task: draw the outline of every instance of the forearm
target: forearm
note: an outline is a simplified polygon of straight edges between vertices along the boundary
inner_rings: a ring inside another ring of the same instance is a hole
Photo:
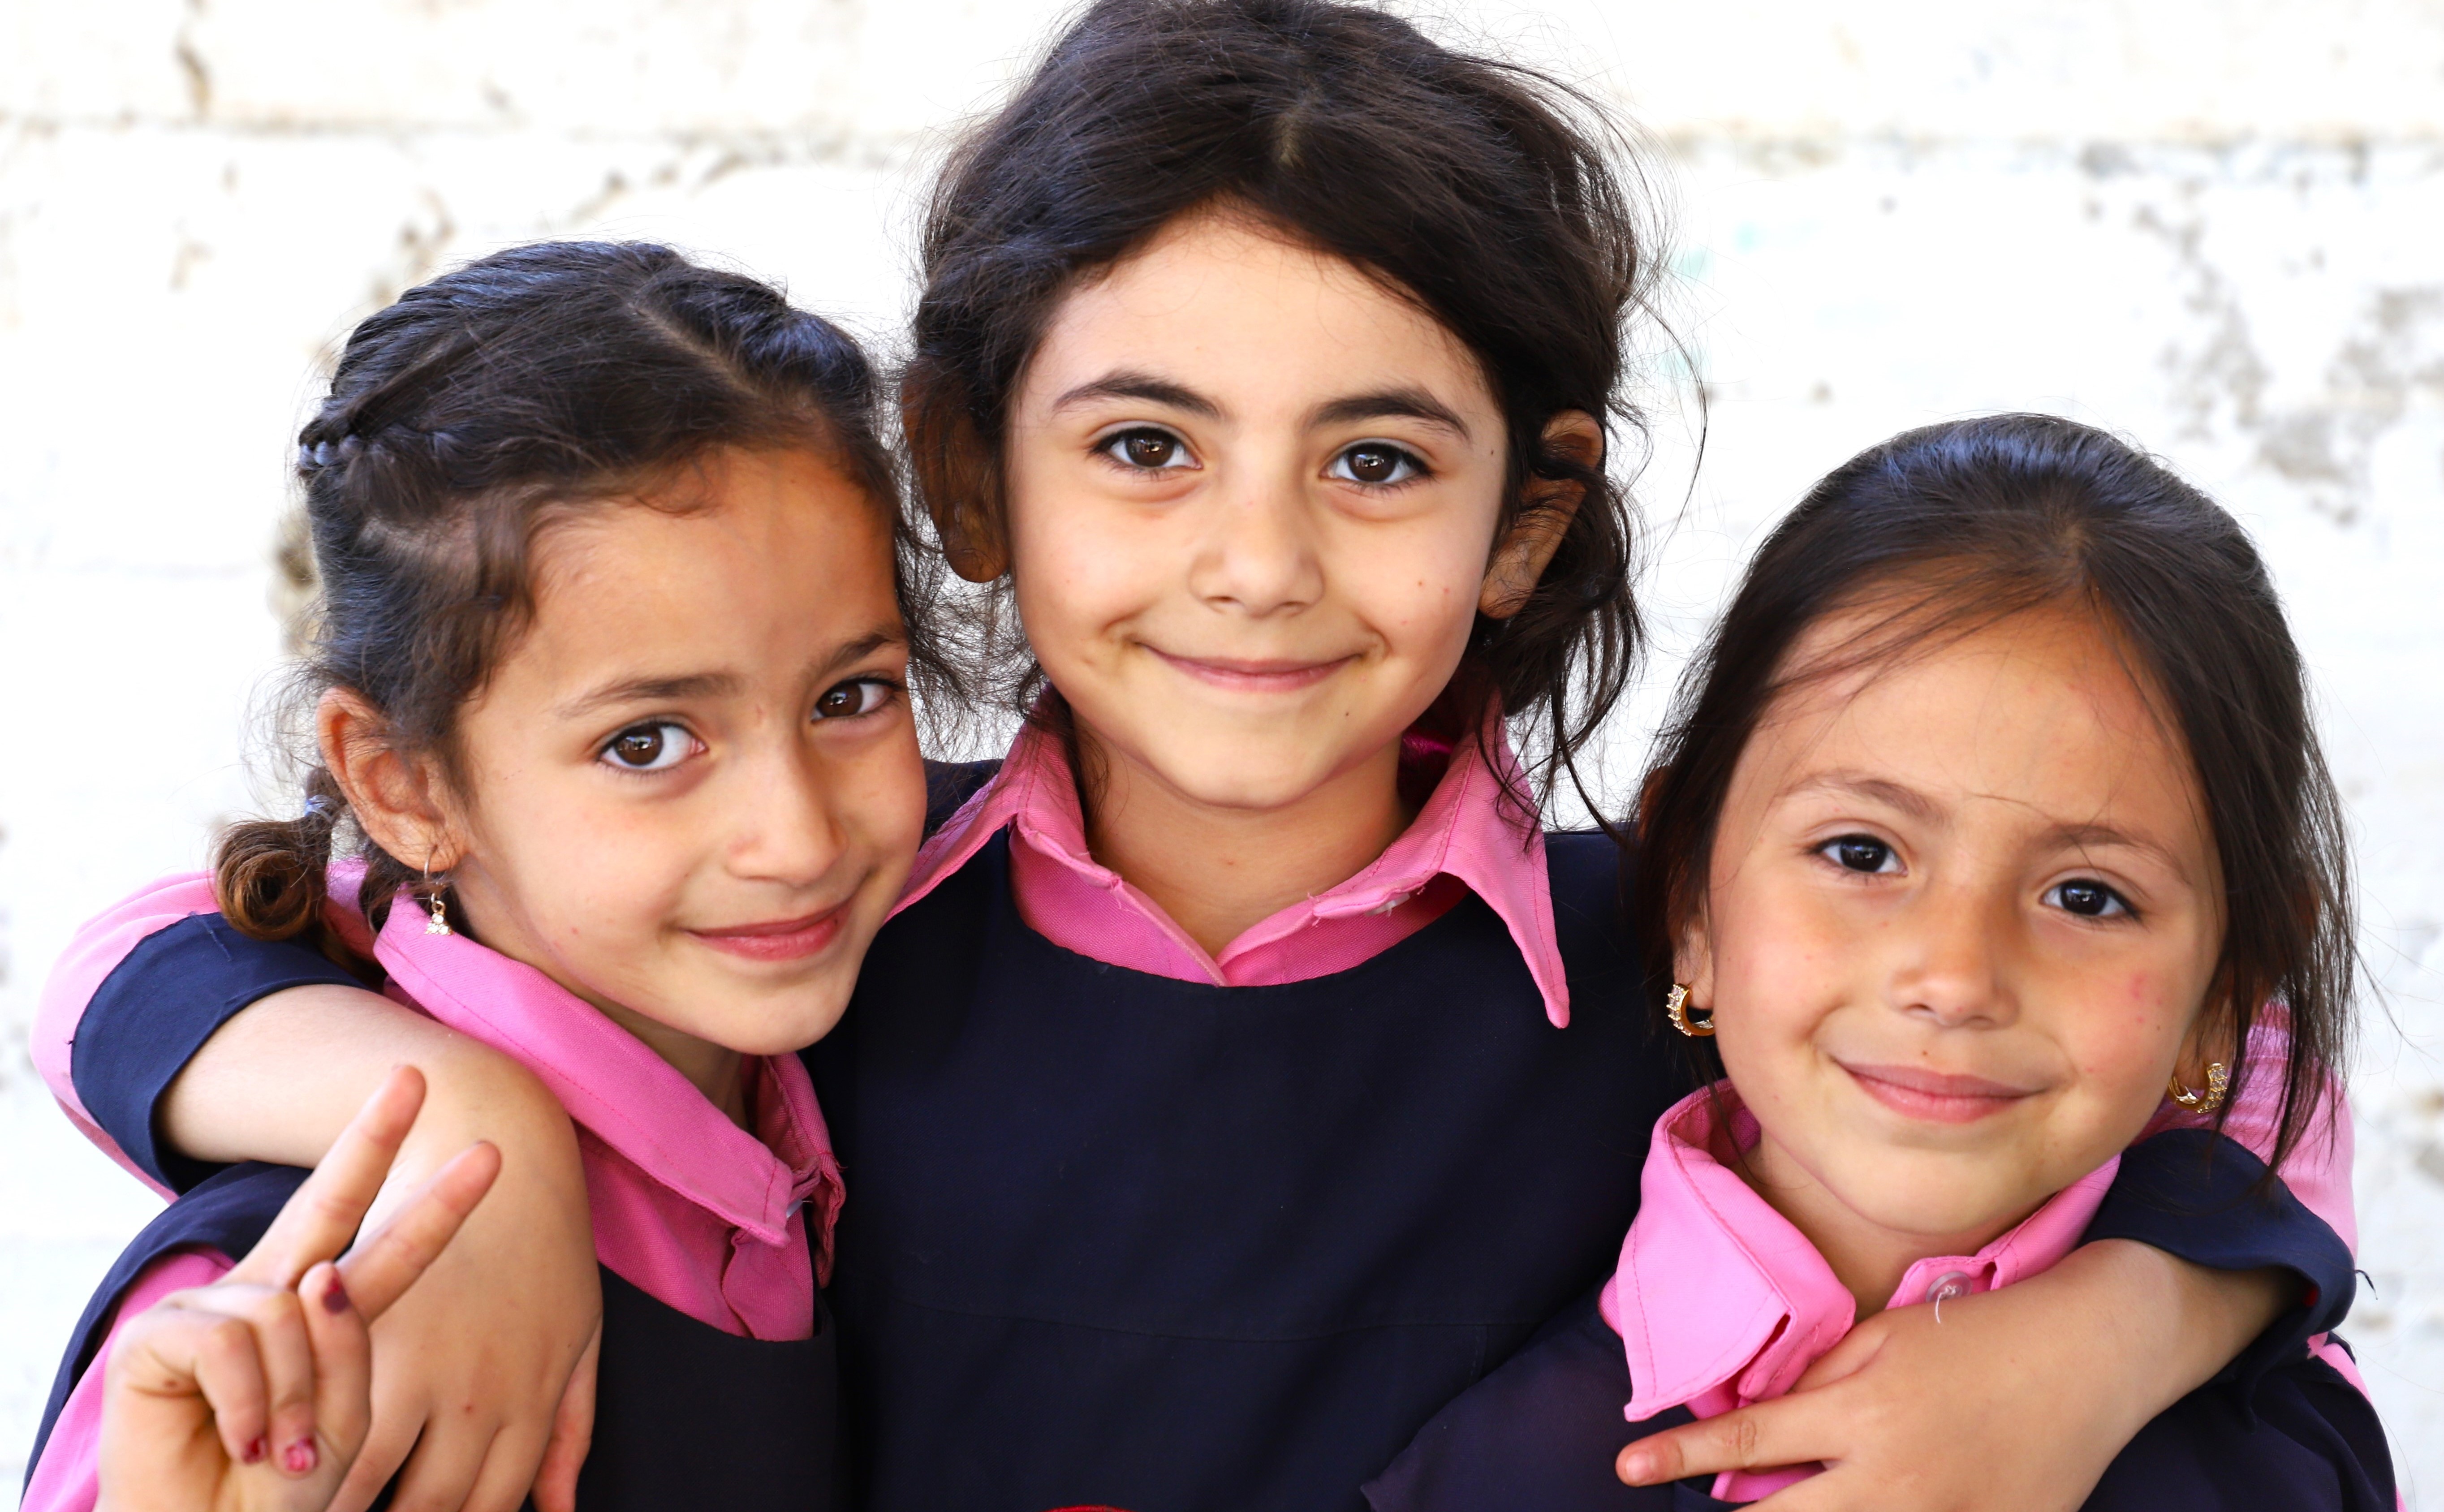
[[[426,1114],[415,1134],[460,1135],[521,1144],[567,1126],[556,1100],[528,1070],[495,1050],[368,990],[308,985],[271,993],[247,1007],[215,1031],[165,1092],[155,1116],[158,1137],[181,1155],[216,1164],[251,1159],[306,1168],[318,1164],[361,1105],[398,1064],[413,1064],[424,1073],[429,1090]],[[460,1136],[451,1153],[472,1140]]]
[[[2104,1394],[2127,1415],[2125,1439],[2171,1405],[2214,1377],[2293,1302],[2297,1279],[2282,1269],[2222,1271],[2183,1261],[2137,1241],[2107,1239],[2083,1245],[2051,1270],[1999,1294],[2040,1308],[2054,1325],[2069,1330],[2096,1364],[2091,1379],[2112,1385]]]

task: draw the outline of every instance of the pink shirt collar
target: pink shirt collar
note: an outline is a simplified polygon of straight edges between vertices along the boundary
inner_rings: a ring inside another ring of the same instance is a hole
[[[1623,1338],[1633,1393],[1624,1416],[1635,1422],[1684,1404],[1701,1418],[1784,1394],[1854,1326],[1856,1302],[1808,1240],[1716,1157],[1717,1093],[1736,1149],[1753,1149],[1759,1131],[1728,1081],[1683,1098],[1658,1119],[1642,1176],[1640,1208],[1624,1241],[1618,1272],[1601,1299],[1604,1318]],[[1911,1305],[2003,1287],[2052,1267],[2076,1245],[2118,1171],[2119,1155],[2062,1191],[1973,1256],[1921,1259],[1905,1273],[1889,1305]],[[1753,1501],[1812,1471],[1724,1475],[1713,1494],[1728,1501]]]
[[[1530,802],[1506,805],[1505,791],[1525,795],[1528,786],[1498,719],[1489,719],[1484,736],[1454,750],[1417,818],[1373,863],[1341,883],[1258,922],[1216,954],[1209,954],[1148,896],[1092,857],[1074,777],[1062,741],[1032,725],[1022,731],[997,774],[961,807],[924,845],[898,907],[905,909],[959,869],[998,832],[1010,831],[1012,893],[1025,922],[1057,945],[1110,965],[1176,979],[1226,986],[1273,985],[1312,979],[1356,967],[1438,917],[1465,891],[1474,893],[1502,918],[1538,986],[1551,1023],[1566,1026],[1569,996],[1553,921],[1543,835]]]
[[[798,1316],[812,1306],[787,1277],[805,1277],[809,1248],[817,1282],[826,1276],[843,1186],[805,1064],[794,1055],[760,1058],[754,1062],[756,1132],[736,1127],[697,1088],[639,1040],[540,972],[461,935],[428,934],[423,913],[404,895],[392,909],[374,950],[398,994],[435,1019],[513,1058],[535,1073],[562,1101],[586,1139],[590,1189],[617,1190],[642,1179],[678,1203],[652,1199],[596,1209],[598,1249],[611,1267],[676,1306],[687,1286],[713,1281],[754,1337],[803,1337]],[[708,1218],[729,1236],[694,1259],[730,1277],[690,1278],[673,1272],[690,1263],[672,1252],[675,1222],[692,1230]],[[619,1171],[591,1170],[607,1158]],[[711,1300],[682,1310],[706,1312]]]

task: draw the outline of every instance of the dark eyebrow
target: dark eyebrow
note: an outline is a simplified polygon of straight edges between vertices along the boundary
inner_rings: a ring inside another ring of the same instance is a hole
[[[2144,853],[2155,857],[2176,875],[2184,873],[2183,863],[2171,849],[2155,841],[2101,824],[2060,825],[2046,836],[2047,842],[2059,848],[2083,851],[2092,848],[2120,847]]]
[[[1900,784],[1855,772],[1836,771],[1820,773],[1785,790],[1782,796],[1787,799],[1805,793],[1825,791],[1854,795],[1891,807],[1928,824],[1941,824],[1945,817],[1928,797]]]
[[[1068,390],[1056,399],[1051,408],[1055,412],[1097,399],[1119,398],[1142,400],[1173,408],[1208,419],[1220,419],[1221,408],[1211,399],[1180,384],[1148,373],[1124,369]]]
[[[1310,428],[1393,416],[1418,420],[1453,432],[1463,443],[1472,439],[1470,429],[1457,414],[1420,388],[1400,388],[1334,399],[1317,407],[1308,418]]]
[[[817,665],[818,673],[828,673],[889,647],[905,647],[908,638],[903,629],[894,626],[878,626],[858,638],[841,644],[828,658]]]
[[[580,719],[608,707],[637,703],[670,703],[733,693],[741,688],[741,679],[732,673],[694,673],[626,678],[593,689],[559,706],[556,712],[563,719]]]
[[[559,706],[555,711],[562,719],[578,720],[609,708],[634,704],[665,704],[736,694],[745,683],[735,672],[707,672],[691,673],[625,678],[593,689]],[[837,646],[828,655],[812,665],[815,675],[823,676],[887,647],[906,645],[906,633],[897,626],[880,625]]]

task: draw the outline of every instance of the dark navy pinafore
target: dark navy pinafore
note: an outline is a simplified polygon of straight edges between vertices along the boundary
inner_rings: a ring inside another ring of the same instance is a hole
[[[1354,969],[1298,984],[1228,988],[1126,970],[1055,947],[1019,919],[1010,894],[1006,834],[884,929],[842,1027],[806,1054],[849,1189],[832,1282],[859,1504],[881,1512],[1028,1512],[1085,1503],[1146,1512],[1356,1512],[1360,1490],[1432,1416],[1608,1269],[1632,1215],[1651,1126],[1678,1092],[1639,1005],[1620,911],[1618,848],[1602,835],[1551,836],[1547,862],[1572,1013],[1557,1030],[1502,919],[1475,897]]]

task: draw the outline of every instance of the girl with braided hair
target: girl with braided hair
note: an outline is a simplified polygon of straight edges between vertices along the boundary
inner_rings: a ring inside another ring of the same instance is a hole
[[[830,1031],[916,854],[926,801],[907,684],[925,669],[921,581],[875,422],[874,373],[850,339],[766,286],[654,246],[552,242],[496,253],[414,289],[355,328],[297,454],[320,588],[304,672],[318,753],[301,817],[235,825],[210,874],[162,882],[119,916],[137,945],[93,1006],[99,1029],[120,992],[209,976],[240,997],[268,986],[378,986],[440,1038],[477,1044],[565,1110],[555,1135],[517,1146],[497,1196],[541,1197],[522,1218],[592,1235],[588,1264],[544,1280],[542,1308],[602,1321],[587,1362],[596,1441],[575,1487],[588,1507],[825,1507],[835,1484],[836,1339],[822,1300],[842,1184],[800,1049]],[[86,1316],[47,1408],[25,1504],[40,1512],[162,1503],[171,1489],[116,1461],[157,1462],[142,1433],[112,1430],[101,1408],[117,1330],[165,1298],[211,1298],[238,1257],[351,1318],[326,1266],[306,1273],[268,1227],[306,1173],[290,1165],[209,1165],[122,1136],[120,1157],[177,1199],[120,1260]],[[290,1504],[370,1496],[398,1465],[378,1452],[337,1466],[365,1432],[318,1432],[315,1351],[263,1347],[253,1411],[225,1484]],[[147,1052],[90,1033],[75,1048],[78,1084],[99,1086],[102,1057]],[[414,1342],[394,1313],[373,1327],[377,1361]],[[158,1370],[160,1320],[143,1324],[146,1357]],[[398,1411],[376,1372],[375,1420]],[[86,1122],[116,1127],[109,1107],[74,1107]],[[208,1424],[194,1453],[219,1454]]]
[[[1624,380],[1657,258],[1646,187],[1588,100],[1534,71],[1443,46],[1383,9],[1336,0],[1099,0],[948,161],[930,207],[901,412],[912,473],[951,567],[977,585],[985,664],[1026,724],[1003,761],[939,774],[929,839],[841,1025],[807,1056],[857,1192],[833,1277],[854,1496],[871,1509],[1359,1512],[1361,1490],[1431,1419],[1602,1279],[1639,1201],[1637,1164],[1657,1117],[1688,1089],[1651,1038],[1616,837],[1545,831],[1542,802],[1613,710],[1639,645],[1623,451],[1640,436]],[[1751,1442],[1837,1466],[1800,1493],[1823,1508],[2068,1507],[2128,1435],[2268,1330],[2305,1333],[2348,1272],[2285,1273],[2253,1213],[2156,1228],[2124,1204],[2047,1276],[1951,1311],[1942,1336],[1886,1326],[1872,1362],[1841,1383],[1750,1408]],[[151,972],[106,923],[86,931],[96,964],[46,999],[42,1051],[105,1127],[191,1155],[318,1156],[391,1047],[434,1056],[391,1004],[200,966]],[[417,1392],[375,1437],[392,1464],[425,1424],[409,1504],[509,1512],[540,1457],[567,1345],[568,1171],[520,1190],[518,1162],[406,1308],[454,1296],[457,1318],[428,1318]],[[525,1148],[491,1071],[422,1060],[445,1131]],[[287,1086],[314,1046],[313,1106],[266,1113],[256,1090]],[[2282,1171],[2331,1195],[2332,1160],[2304,1149]],[[63,1076],[71,1037],[95,1060]]]

